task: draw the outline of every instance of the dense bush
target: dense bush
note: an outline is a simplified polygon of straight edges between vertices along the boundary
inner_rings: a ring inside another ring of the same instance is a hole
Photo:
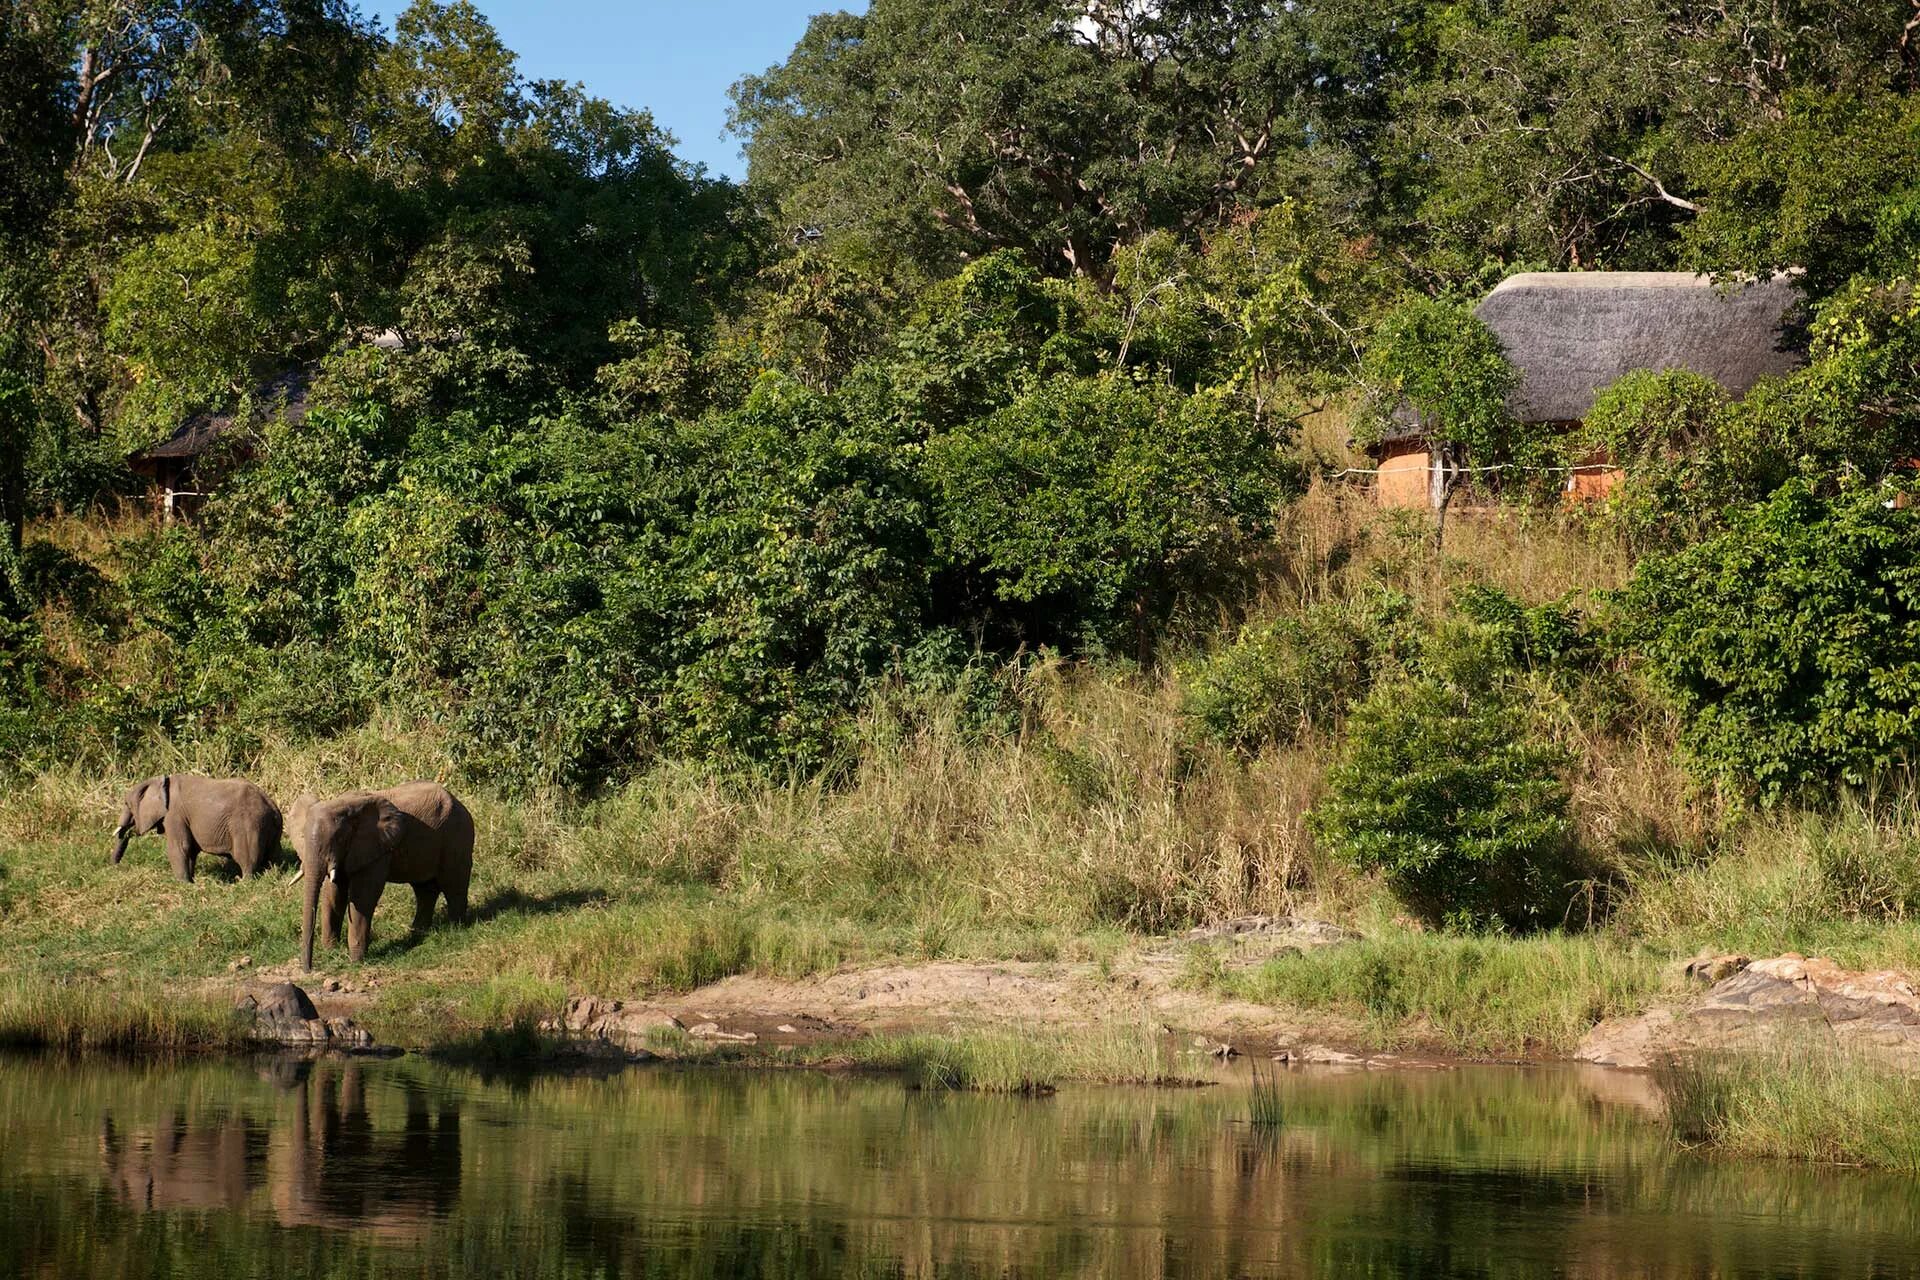
[[[1411,606],[1406,597],[1386,590],[1357,598],[1316,604],[1296,615],[1246,625],[1233,640],[1207,656],[1189,676],[1185,711],[1202,735],[1250,755],[1270,745],[1290,743],[1312,728],[1330,729],[1351,703],[1365,696],[1377,672],[1401,644]]]
[[[1619,601],[1622,635],[1643,653],[1650,675],[1682,715],[1682,741],[1697,769],[1736,791],[1774,800],[1864,781],[1913,762],[1920,739],[1920,514],[1894,501],[1894,489],[1863,485],[1824,498],[1807,482],[1795,479],[1765,501],[1731,513],[1726,531],[1692,547],[1643,560]]]
[[[1345,741],[1328,778],[1328,795],[1310,816],[1314,833],[1359,870],[1380,871],[1411,908],[1430,921],[1462,928],[1497,926],[1521,928],[1559,922],[1570,895],[1568,790],[1560,774],[1570,761],[1564,750],[1541,736],[1514,692],[1498,684],[1472,689],[1428,675],[1382,683],[1350,714]]]
[[[1054,379],[995,413],[935,438],[928,447],[928,479],[938,509],[940,549],[958,574],[983,584],[1018,634],[1055,642],[1123,646],[1143,654],[1178,596],[1235,570],[1234,552],[1269,527],[1285,476],[1273,439],[1232,396],[1181,394],[1163,386],[1104,377]]]

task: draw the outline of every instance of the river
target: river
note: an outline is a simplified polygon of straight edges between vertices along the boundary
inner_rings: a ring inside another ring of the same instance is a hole
[[[916,1092],[891,1079],[776,1071],[640,1068],[604,1075],[488,1075],[420,1060],[119,1062],[0,1057],[0,1276],[157,1276],[1030,1277],[1920,1275],[1920,1184],[1903,1177],[1709,1158],[1676,1150],[1647,1112],[1644,1078],[1562,1068],[1282,1074],[1284,1125],[1252,1127],[1243,1080],[1194,1089],[1071,1088],[1041,1099]]]

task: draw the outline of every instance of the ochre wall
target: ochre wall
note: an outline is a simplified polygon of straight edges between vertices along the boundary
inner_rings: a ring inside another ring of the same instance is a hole
[[[1426,507],[1430,505],[1430,459],[1428,449],[1423,443],[1410,441],[1384,445],[1376,481],[1375,493],[1378,504],[1385,507]]]

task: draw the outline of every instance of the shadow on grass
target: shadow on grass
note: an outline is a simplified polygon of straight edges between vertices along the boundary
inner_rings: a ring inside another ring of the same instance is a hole
[[[529,895],[516,888],[510,888],[494,895],[469,911],[468,920],[470,924],[485,923],[504,916],[517,915],[532,917],[556,914],[589,906],[600,905],[612,900],[605,890],[597,888],[575,889],[545,895]]]
[[[505,917],[518,916],[529,918],[557,914],[610,901],[610,896],[604,889],[571,889],[546,895],[529,895],[517,889],[510,889],[494,895],[484,903],[469,911],[465,925],[454,925],[441,903],[428,932],[416,933],[409,928],[384,936],[377,933],[368,951],[367,963],[400,957],[446,931],[467,928]]]

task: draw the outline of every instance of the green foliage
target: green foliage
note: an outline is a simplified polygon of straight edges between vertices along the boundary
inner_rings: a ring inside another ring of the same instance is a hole
[[[1051,273],[1105,279],[1111,249],[1152,232],[1214,222],[1254,194],[1289,150],[1275,140],[1338,129],[1378,105],[1364,41],[1391,19],[1282,9],[1225,0],[1182,4],[1176,14],[1112,7],[1089,13],[1067,2],[979,4],[968,0],[881,0],[862,14],[822,13],[783,63],[735,85],[733,127],[745,136],[753,183],[774,197],[788,226],[823,235],[837,253],[936,277],[991,249],[1014,249]]]
[[[1127,638],[1141,650],[1182,592],[1198,589],[1229,566],[1230,552],[1267,527],[1285,477],[1272,439],[1228,396],[1180,396],[1164,388],[1103,377],[1053,380],[997,412],[935,439],[928,445],[928,473],[940,509],[942,553],[1008,607],[1015,626],[1038,638],[1113,644]]]
[[[1596,647],[1580,613],[1565,602],[1528,607],[1498,588],[1475,583],[1459,590],[1453,602],[1460,615],[1476,625],[1475,637],[1500,667],[1514,670],[1543,672],[1578,664],[1596,655]]]
[[[1548,438],[1542,429],[1521,424],[1508,409],[1508,399],[1519,383],[1519,374],[1507,360],[1497,337],[1460,301],[1414,297],[1382,318],[1367,348],[1361,374],[1370,394],[1370,419],[1363,428],[1376,438],[1402,415],[1409,415],[1433,438],[1464,450],[1465,458],[1477,466],[1544,461]]]
[[[1861,485],[1825,498],[1797,479],[1764,501],[1730,514],[1725,531],[1694,546],[1643,560],[1618,603],[1623,639],[1635,645],[1656,685],[1683,716],[1682,740],[1694,768],[1736,793],[1751,793],[1767,801],[1824,792],[1839,783],[1864,783],[1884,772],[1911,764],[1920,731],[1920,547],[1913,510],[1893,501],[1898,489]]]
[[[1357,599],[1316,604],[1298,614],[1245,626],[1231,642],[1206,657],[1189,677],[1185,711],[1203,736],[1251,755],[1270,745],[1290,743],[1309,731],[1334,728],[1350,704],[1364,697],[1379,672],[1403,646],[1402,633],[1411,611],[1411,602],[1397,593],[1383,591]]]
[[[1350,714],[1343,750],[1328,775],[1329,795],[1310,815],[1314,832],[1337,853],[1360,870],[1380,871],[1410,906],[1428,920],[1462,928],[1557,924],[1570,896],[1568,790],[1560,775],[1570,762],[1565,750],[1541,736],[1516,694],[1498,685],[1469,689],[1428,675],[1382,683]]]
[[[1598,393],[1583,425],[1581,444],[1604,451],[1610,460],[1623,467],[1690,453],[1705,443],[1715,417],[1729,401],[1726,392],[1713,380],[1683,368],[1663,371],[1637,370],[1628,373]]]

